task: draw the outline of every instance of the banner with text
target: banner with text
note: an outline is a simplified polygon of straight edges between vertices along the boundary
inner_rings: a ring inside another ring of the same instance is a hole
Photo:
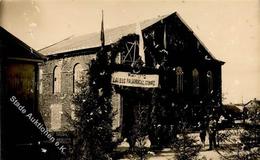
[[[128,72],[114,72],[112,75],[111,83],[117,85],[133,87],[153,88],[157,88],[159,83],[159,75],[152,74],[154,75],[146,74],[135,74]]]

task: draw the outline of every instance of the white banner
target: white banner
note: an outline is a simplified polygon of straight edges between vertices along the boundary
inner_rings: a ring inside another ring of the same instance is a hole
[[[111,83],[117,85],[133,87],[153,88],[157,88],[159,83],[159,75],[152,74],[154,75],[146,74],[133,74],[129,72],[114,72],[112,75]]]

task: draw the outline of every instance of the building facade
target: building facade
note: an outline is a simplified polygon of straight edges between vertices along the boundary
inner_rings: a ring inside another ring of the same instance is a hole
[[[184,22],[176,12],[172,14],[145,21],[140,23],[140,27],[144,45],[145,65],[138,69],[136,64],[139,63],[141,58],[138,52],[141,40],[132,35],[137,33],[137,25],[133,24],[105,30],[105,42],[108,53],[115,62],[113,66],[114,72],[123,71],[135,74],[159,74],[159,85],[161,102],[166,102],[162,105],[170,110],[174,110],[175,104],[180,104],[190,110],[190,115],[186,115],[187,117],[191,116],[190,121],[199,121],[199,113],[210,113],[216,108],[222,106],[221,93],[221,66],[225,63],[216,59],[207,49],[188,26]],[[87,74],[90,60],[95,58],[96,53],[100,50],[100,37],[99,33],[94,33],[76,37],[70,37],[62,41],[38,51],[49,58],[44,64],[40,66],[40,99],[39,103],[42,114],[48,128],[53,131],[63,131],[71,128],[67,122],[69,117],[73,119],[73,107],[72,98],[75,93],[80,90],[76,85],[78,81],[87,80]],[[134,89],[126,89],[131,87],[127,87],[114,85],[112,101],[113,109],[118,112],[113,123],[114,128],[121,127],[121,131],[128,128],[131,118],[131,107],[140,104],[152,106],[152,95],[153,89],[132,87]],[[171,124],[171,115],[165,118],[164,123]],[[140,94],[136,95],[136,90],[140,90]]]
[[[40,99],[39,104],[41,107],[42,116],[44,117],[46,125],[51,131],[55,131],[70,130],[70,126],[69,123],[63,123],[67,121],[71,118],[73,118],[74,114],[73,110],[74,106],[72,101],[73,95],[77,93],[79,89],[78,83],[83,80],[81,75],[86,75],[88,70],[88,65],[91,59],[95,58],[95,54],[88,54],[86,55],[72,56],[72,57],[49,59],[45,64],[41,65],[39,72],[40,74],[39,81],[40,79],[39,96]]]

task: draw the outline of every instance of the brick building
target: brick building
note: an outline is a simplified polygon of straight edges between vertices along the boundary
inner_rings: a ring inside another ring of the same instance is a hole
[[[86,55],[81,55],[69,57],[62,56],[58,58],[58,57],[53,58],[49,56],[48,61],[44,65],[40,66],[40,70],[39,72],[41,76],[39,77],[40,83],[39,91],[40,99],[39,104],[41,107],[41,111],[45,121],[46,126],[51,130],[54,131],[66,130],[70,128],[68,123],[61,123],[66,121],[67,114],[73,115],[73,105],[71,101],[73,94],[77,92],[78,88],[77,83],[81,78],[80,74],[86,74],[88,67],[88,62],[96,56],[93,54],[88,54]]]
[[[159,75],[159,88],[167,88],[177,103],[182,103],[189,106],[191,116],[198,115],[198,112],[211,111],[213,106],[222,106],[221,93],[221,66],[225,63],[216,59],[183,21],[176,12],[170,15],[158,17],[154,19],[144,21],[140,23],[145,48],[145,58],[146,64],[141,71],[142,74],[155,73]],[[38,51],[49,58],[40,68],[40,99],[39,103],[43,117],[48,128],[53,131],[63,131],[70,128],[66,119],[69,116],[73,117],[73,105],[71,101],[73,94],[79,90],[76,85],[78,81],[82,81],[81,75],[85,75],[88,70],[88,65],[91,59],[95,58],[95,54],[100,50],[100,33],[93,33],[85,35],[70,37],[55,44]],[[144,89],[144,96],[131,94],[119,87],[114,93],[112,100],[113,108],[118,111],[114,123],[114,127],[126,124],[131,117],[130,111],[131,105],[136,105],[135,102],[145,103],[151,106],[151,97],[146,93],[151,93],[152,89]],[[120,71],[120,68],[129,72],[133,72],[131,65],[137,61],[136,51],[135,49],[139,47],[135,41],[131,41],[125,43],[124,51],[117,54],[116,61],[115,70]],[[132,24],[111,29],[105,30],[105,39],[106,49],[111,53],[111,49],[116,42],[121,38],[130,34],[136,33],[136,24]],[[172,104],[165,104],[165,107],[171,107]],[[83,80],[87,80],[86,76]],[[170,121],[164,123],[171,123]]]

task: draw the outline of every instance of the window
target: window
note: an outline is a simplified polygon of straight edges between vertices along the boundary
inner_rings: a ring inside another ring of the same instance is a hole
[[[117,64],[121,64],[122,59],[121,55],[122,57],[122,53],[120,52],[118,52],[115,58],[115,63]]]
[[[43,82],[42,83],[43,79],[42,77],[43,75],[43,70],[41,69],[39,69],[39,94],[42,94]]]
[[[61,89],[61,71],[60,67],[56,66],[55,66],[53,70],[53,93],[60,93]]]
[[[115,113],[112,123],[112,129],[116,129],[116,128],[120,127],[122,119],[122,113],[123,115],[122,111],[121,106],[122,108],[122,98],[120,94],[118,93],[113,92],[112,97],[112,105],[113,113]]]
[[[75,120],[76,119],[75,108],[76,110],[75,104],[71,104],[71,114],[70,115],[72,120]]]
[[[176,75],[177,79],[176,88],[177,93],[183,93],[183,73],[184,75],[182,68],[181,67],[177,67],[176,70]]]
[[[212,93],[213,91],[213,80],[212,73],[213,72],[209,71],[207,73],[207,82],[208,94]]]
[[[51,126],[50,125],[51,129],[52,130],[59,130],[61,127],[61,116],[63,112],[62,111],[62,105],[60,104],[53,104],[50,106],[51,116],[51,124],[50,122]]]
[[[73,93],[75,93],[79,92],[80,89],[79,84],[80,83],[82,82],[83,78],[83,70],[82,66],[78,63],[74,66],[73,71]]]
[[[193,69],[192,73],[193,83],[193,94],[195,95],[199,95],[199,73],[197,69],[195,69],[197,68]]]

